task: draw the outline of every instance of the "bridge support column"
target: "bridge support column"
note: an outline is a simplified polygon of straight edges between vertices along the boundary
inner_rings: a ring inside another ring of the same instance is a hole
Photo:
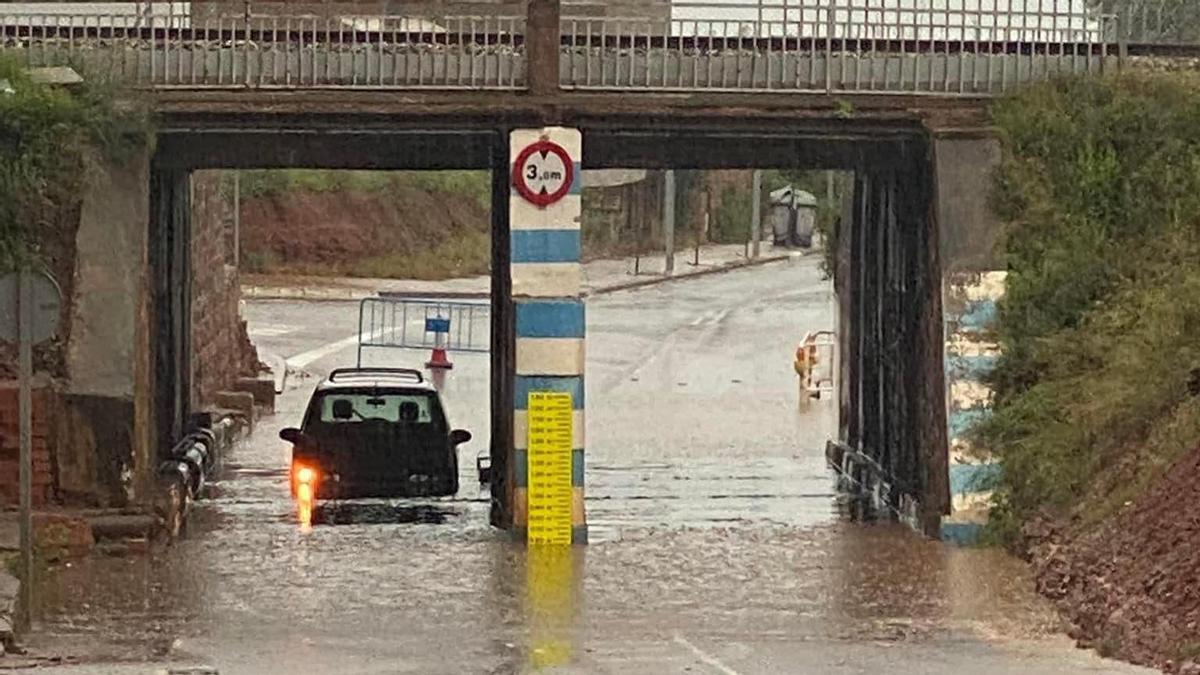
[[[856,454],[863,476],[884,509],[894,510],[925,533],[936,537],[948,500],[944,413],[940,402],[944,394],[942,363],[941,279],[936,218],[933,213],[932,164],[926,145],[906,144],[890,155],[893,164],[880,163],[856,175],[853,215],[839,232],[839,251],[844,260],[839,266],[838,296],[841,303],[844,392],[841,437]]]
[[[515,376],[513,390],[513,460],[511,469],[513,528],[519,538],[525,539],[529,532],[531,507],[542,510],[558,508],[558,504],[531,504],[530,465],[530,394],[547,392],[571,395],[571,459],[570,496],[571,542],[587,543],[587,531],[584,504],[584,410],[585,310],[582,298],[581,235],[581,179],[582,135],[575,129],[549,128],[512,131],[510,157],[517,159],[523,149],[543,139],[564,148],[572,164],[572,181],[566,197],[546,206],[537,206],[516,193],[510,197],[511,257],[511,278],[515,317]]]

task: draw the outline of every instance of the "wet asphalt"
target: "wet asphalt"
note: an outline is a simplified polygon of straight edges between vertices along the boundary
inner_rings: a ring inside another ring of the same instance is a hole
[[[961,549],[925,539],[899,525],[848,520],[823,459],[823,443],[836,432],[835,408],[826,400],[800,410],[791,356],[803,331],[833,328],[833,296],[813,257],[593,298],[588,301],[587,502],[592,544],[565,552],[529,550],[487,526],[487,496],[474,480],[474,456],[488,448],[488,360],[484,354],[459,354],[441,389],[452,424],[475,433],[459,454],[463,488],[455,499],[348,502],[319,508],[311,531],[302,531],[287,488],[288,447],[277,436],[280,427],[296,425],[316,379],[356,359],[357,303],[252,302],[243,309],[259,350],[290,361],[292,370],[274,416],[261,419],[252,436],[232,452],[209,500],[199,503],[188,537],[173,547],[142,556],[98,557],[55,569],[43,586],[44,614],[34,647],[76,660],[66,665],[46,664],[36,672],[135,673],[206,666],[224,673],[869,673],[1146,673],[1073,648],[1052,610],[1034,595],[1024,565],[995,550]],[[402,350],[368,350],[365,364],[418,366],[428,354]]]

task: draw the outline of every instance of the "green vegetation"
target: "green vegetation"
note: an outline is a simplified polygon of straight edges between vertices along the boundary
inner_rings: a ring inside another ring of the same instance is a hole
[[[753,208],[752,189],[728,187],[722,191],[719,205],[713,212],[709,238],[716,243],[743,243],[750,239]]]
[[[1178,656],[1178,660],[1181,662],[1193,661],[1200,660],[1200,642],[1191,642],[1184,645],[1180,650]]]
[[[1200,4],[1192,0],[1092,0],[1091,6],[1103,13],[1117,17],[1124,35],[1135,41],[1144,40],[1151,41],[1164,39],[1178,41],[1194,41],[1200,38]]]
[[[320,276],[339,276],[365,278],[388,278],[430,280],[441,280],[487,274],[490,263],[490,234],[484,231],[467,233],[435,243],[428,249],[412,253],[389,253],[377,256],[328,263],[282,262],[269,252],[258,252],[243,259],[243,271],[254,273],[281,273]]]
[[[460,195],[474,200],[483,208],[490,208],[491,191],[490,176],[487,171],[360,171],[338,170],[283,169],[279,170],[254,170],[237,172],[242,198],[262,197],[293,192],[349,192],[387,194],[403,189],[417,189],[432,192],[442,192]],[[234,173],[224,174],[222,186],[227,195],[232,190]]]
[[[1004,353],[990,379],[996,395],[995,413],[975,431],[982,447],[998,455],[1005,467],[991,521],[998,537],[1013,542],[1022,522],[1038,512],[1083,514],[1086,522],[1099,522],[1143,489],[1200,440],[1200,401],[1188,391],[1192,370],[1200,366],[1200,178],[1200,81],[1195,76],[1128,75],[1120,77],[1064,80],[1039,86],[996,105],[993,112],[1006,154],[996,183],[995,208],[1007,225],[1005,250],[1009,275],[995,333]]]
[[[45,263],[54,253],[45,249],[74,232],[75,224],[70,214],[76,206],[90,169],[99,159],[119,163],[144,150],[151,138],[148,116],[139,109],[118,105],[109,86],[92,80],[84,73],[85,83],[70,89],[34,83],[18,61],[0,56],[0,80],[7,81],[10,87],[0,89],[0,269],[9,270],[31,262]]]

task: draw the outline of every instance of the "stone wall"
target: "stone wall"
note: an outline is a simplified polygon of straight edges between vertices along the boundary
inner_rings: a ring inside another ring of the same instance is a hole
[[[151,393],[154,377],[150,332],[152,328],[148,274],[149,190],[148,157],[122,167],[100,172],[84,191],[72,248],[73,274],[63,273],[67,293],[62,368],[48,368],[41,358],[34,413],[34,504],[54,503],[121,507],[147,498],[159,454]],[[192,247],[193,401],[197,410],[213,403],[217,391],[232,388],[239,376],[257,372],[258,361],[239,312],[240,290],[233,260],[232,203],[220,194],[219,173],[197,173],[193,180]],[[0,506],[15,504],[18,497],[18,458],[19,436],[16,381],[0,378]]]
[[[192,176],[192,342],[193,346],[192,367],[193,378],[192,406],[195,411],[214,404],[217,392],[232,389],[238,377],[257,374],[259,364],[257,354],[249,339],[245,322],[240,315],[240,287],[235,254],[233,197],[221,194],[220,171],[198,171]]]

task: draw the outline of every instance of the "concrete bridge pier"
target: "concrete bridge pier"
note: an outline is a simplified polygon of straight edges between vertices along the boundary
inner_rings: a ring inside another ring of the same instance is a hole
[[[582,135],[578,129],[554,128],[512,130],[507,151],[495,155],[504,160],[503,169],[493,167],[493,471],[505,477],[503,488],[492,487],[494,501],[492,523],[510,527],[519,541],[528,538],[531,510],[540,507],[530,502],[530,394],[536,392],[568,393],[572,406],[570,501],[572,543],[587,543],[587,530],[584,505],[584,382],[586,321],[582,292],[581,239]],[[567,196],[545,207],[532,204],[511,189],[513,161],[523,149],[542,139],[561,145],[572,161],[572,182]],[[511,420],[495,419],[497,415],[511,415]],[[510,437],[511,445],[500,443]]]
[[[191,411],[192,350],[190,321],[192,292],[191,245],[191,171],[153,167],[150,176],[151,212],[148,262],[152,303],[151,324],[151,352],[156,375],[149,404],[156,420],[156,445],[163,453],[182,437]]]
[[[856,175],[853,200],[838,236],[839,258],[837,289],[840,304],[842,449],[851,456],[852,478],[859,490],[883,501],[876,507],[892,511],[933,537],[938,533],[941,518],[949,506],[942,361],[941,285],[933,195],[933,166],[927,143],[912,139],[904,144],[898,157],[860,167]]]

